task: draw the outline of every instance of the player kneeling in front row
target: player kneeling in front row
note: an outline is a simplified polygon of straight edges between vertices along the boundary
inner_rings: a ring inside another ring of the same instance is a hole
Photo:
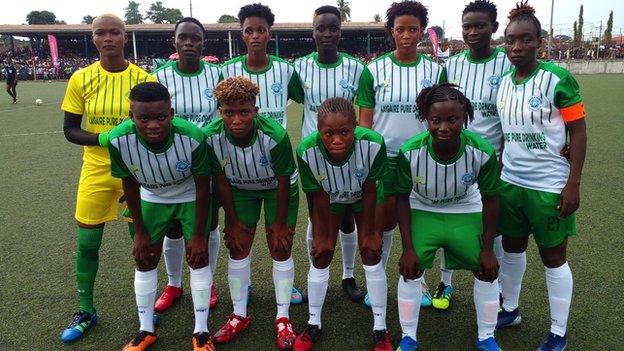
[[[139,332],[122,350],[145,350],[157,340],[153,322],[154,304],[157,287],[157,266],[161,255],[163,238],[175,222],[179,222],[187,243],[186,256],[190,271],[190,281],[195,317],[195,326],[192,342],[194,350],[215,350],[207,328],[212,273],[209,266],[206,224],[209,218],[210,187],[208,151],[201,130],[185,120],[174,118],[168,91],[162,84],[149,82],[137,85],[130,92],[130,119],[111,130],[108,135],[108,147],[111,157],[112,176],[122,178],[125,198],[133,220],[131,231],[134,241],[133,251],[136,267],[134,284],[140,324]]]
[[[294,275],[294,264],[291,253],[298,208],[297,172],[290,142],[285,129],[277,122],[269,118],[258,116],[258,108],[255,104],[259,89],[251,80],[243,77],[230,77],[219,83],[214,91],[222,118],[203,128],[211,156],[220,166],[214,170],[219,199],[225,211],[225,244],[229,251],[228,280],[234,310],[224,325],[214,335],[216,343],[228,343],[251,323],[251,319],[247,312],[247,303],[251,269],[251,250],[263,203],[264,209],[267,241],[273,262],[273,277],[277,307],[275,326],[276,344],[279,349],[290,349],[296,336],[289,319],[289,311]]]
[[[423,269],[431,269],[437,249],[443,248],[446,266],[451,269],[464,269],[473,271],[475,278],[473,291],[477,317],[478,335],[476,346],[478,350],[500,350],[494,338],[499,300],[497,279],[498,264],[492,248],[498,217],[498,207],[499,169],[494,148],[478,135],[462,128],[473,119],[473,109],[470,102],[454,85],[444,84],[422,90],[416,100],[421,120],[426,120],[428,130],[409,139],[399,150],[397,169],[397,210],[403,245],[403,252],[399,261],[398,306],[403,336],[398,351],[411,351],[419,348],[416,336],[422,291],[421,284]]]
[[[321,328],[321,313],[328,286],[329,274],[329,266],[332,260],[338,234],[339,225],[344,212],[350,208],[354,215],[359,232],[358,243],[364,269],[374,317],[373,333],[375,345],[374,350],[392,350],[389,334],[386,329],[387,283],[385,271],[381,259],[381,221],[375,218],[377,208],[383,201],[383,185],[381,181],[386,167],[386,153],[384,141],[381,135],[367,128],[357,127],[355,112],[352,103],[342,98],[331,98],[324,101],[318,109],[318,129],[303,140],[297,150],[297,155],[304,191],[311,194],[313,204],[311,214],[313,233],[313,240],[311,253],[312,261],[308,275],[308,290],[309,320],[305,329],[296,339],[293,347],[295,351],[311,350],[320,336]]]

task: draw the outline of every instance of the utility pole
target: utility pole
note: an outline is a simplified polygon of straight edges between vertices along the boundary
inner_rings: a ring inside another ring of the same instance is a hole
[[[193,13],[192,0],[189,0],[190,18],[191,17],[193,17]]]
[[[549,37],[548,41],[547,58],[550,59],[551,48],[552,44],[553,28],[553,18],[554,4],[554,0],[551,0],[551,4],[550,23]]]
[[[601,19],[600,24],[598,35],[597,49],[596,52],[597,52],[596,59],[599,59],[600,57],[600,46],[602,34],[602,21]]]

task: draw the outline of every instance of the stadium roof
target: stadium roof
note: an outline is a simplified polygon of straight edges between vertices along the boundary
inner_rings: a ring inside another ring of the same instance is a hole
[[[91,25],[87,24],[40,25],[16,25],[6,24],[0,26],[0,34],[18,36],[30,36],[46,34],[68,35],[83,34],[91,34]],[[174,24],[155,24],[146,24],[126,25],[127,32],[146,33],[155,33],[172,32],[174,28]],[[369,30],[374,31],[385,30],[384,22],[342,22],[342,31],[356,31]],[[276,23],[272,28],[273,32],[298,31],[310,31],[312,28],[312,22],[305,23]],[[213,23],[209,24],[203,24],[207,31],[212,32],[218,32],[239,31],[241,26],[237,23]]]

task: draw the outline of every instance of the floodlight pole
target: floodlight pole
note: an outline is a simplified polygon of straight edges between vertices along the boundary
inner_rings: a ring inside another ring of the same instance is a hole
[[[133,47],[135,63],[138,64],[138,59],[136,43],[136,33],[134,30],[132,33],[133,45]]]
[[[548,41],[547,58],[551,59],[550,58],[550,55],[552,43],[553,29],[553,20],[554,4],[554,0],[551,0],[551,4],[550,23],[549,37]]]
[[[228,31],[228,40],[229,56],[230,60],[233,56],[232,37],[231,32],[232,31]]]
[[[192,0],[189,0],[189,7],[190,13],[190,17],[193,17],[193,13]]]

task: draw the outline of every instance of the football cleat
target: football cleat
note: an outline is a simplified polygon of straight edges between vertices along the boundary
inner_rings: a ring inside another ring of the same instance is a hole
[[[144,331],[139,331],[136,335],[121,351],[142,351],[147,350],[150,346],[156,342],[157,338],[156,334]]]
[[[490,337],[482,341],[477,340],[475,346],[477,350],[482,351],[502,351],[501,349],[495,340],[494,337]]]
[[[343,290],[347,296],[350,300],[357,303],[362,302],[365,296],[365,292],[359,289],[354,278],[347,278],[342,280],[342,286]]]
[[[163,291],[159,298],[155,302],[154,310],[157,312],[163,312],[170,308],[175,302],[177,300],[181,297],[183,293],[182,288],[168,285]]]
[[[445,310],[449,308],[453,289],[451,285],[446,286],[443,282],[440,282],[435,292],[431,301],[434,308],[442,310]]]
[[[567,335],[563,336],[559,336],[551,332],[550,332],[547,337],[537,350],[538,351],[562,351],[566,349],[567,345]]]
[[[207,332],[197,333],[192,335],[192,341],[193,351],[215,351],[215,346],[211,337]]]
[[[373,351],[392,351],[393,349],[389,332],[386,330],[373,330],[373,340],[375,344]]]
[[[251,321],[251,316],[243,317],[239,316],[232,313],[228,318],[227,322],[214,334],[214,341],[218,343],[228,343],[234,339],[240,332],[246,329],[249,325]]]
[[[513,309],[515,310],[507,312],[503,307],[498,313],[497,322],[496,328],[499,329],[507,327],[511,327],[520,325],[522,319],[519,312],[519,308]]]
[[[296,305],[304,303],[306,300],[306,298],[302,291],[294,287],[292,289],[291,295],[291,299],[290,303],[294,305]]]
[[[276,345],[278,349],[283,350],[291,350],[293,346],[295,340],[297,336],[293,329],[292,325],[290,321],[287,317],[282,317],[275,320]]]
[[[396,351],[413,351],[418,349],[419,345],[418,341],[415,340],[409,336],[408,337],[407,335],[402,338]]]
[[[315,344],[321,336],[321,329],[317,325],[313,325],[307,324],[302,333],[297,336],[293,344],[293,351],[307,351],[312,350]]]
[[[72,342],[76,341],[82,337],[86,331],[96,324],[98,320],[98,316],[96,312],[92,314],[87,312],[79,311],[74,314],[72,322],[62,331],[60,338],[61,342],[66,343]]]
[[[364,295],[363,303],[365,306],[370,308],[371,307],[371,303],[370,296],[367,292],[365,296]]]

